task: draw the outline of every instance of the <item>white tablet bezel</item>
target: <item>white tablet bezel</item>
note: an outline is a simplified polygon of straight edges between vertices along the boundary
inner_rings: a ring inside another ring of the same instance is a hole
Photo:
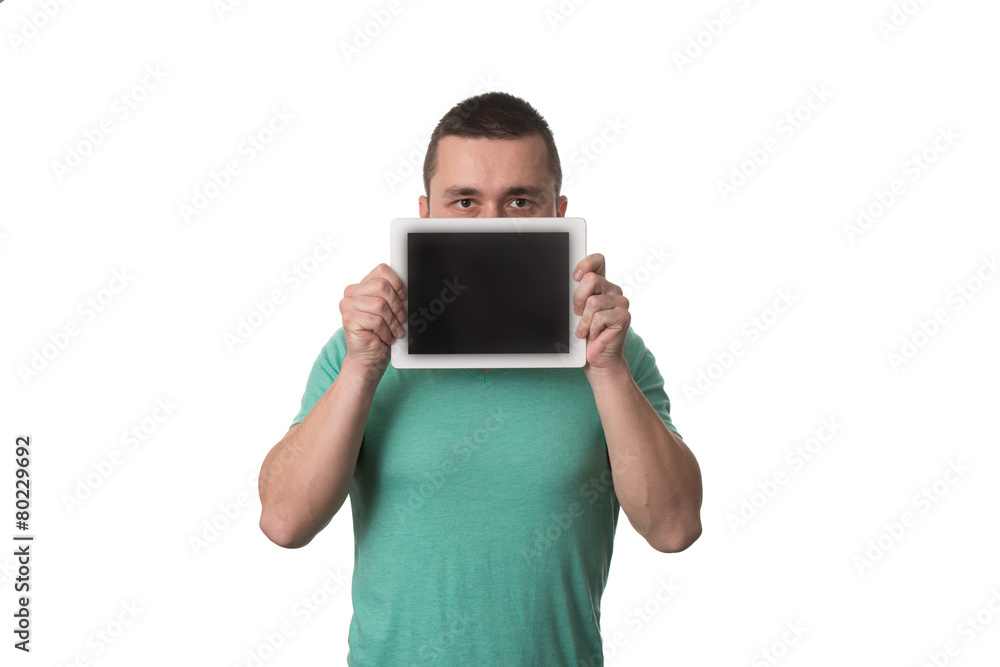
[[[397,218],[390,222],[390,265],[406,286],[407,280],[407,235],[411,232],[516,232],[523,233],[544,232],[569,232],[568,286],[569,332],[569,352],[522,354],[454,354],[410,355],[407,349],[408,321],[402,325],[406,334],[391,345],[391,365],[398,369],[428,369],[432,368],[477,369],[510,368],[582,368],[586,362],[586,339],[578,338],[574,333],[581,317],[573,313],[572,296],[579,283],[573,280],[572,274],[580,260],[586,256],[586,224],[583,218],[554,217],[546,218],[509,217],[505,218]],[[408,298],[405,303],[409,320],[410,312]]]

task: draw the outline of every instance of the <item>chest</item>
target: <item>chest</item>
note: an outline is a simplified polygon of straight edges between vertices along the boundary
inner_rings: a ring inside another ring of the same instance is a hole
[[[491,497],[555,494],[570,495],[609,469],[606,443],[590,386],[580,371],[511,369],[500,376],[485,382],[457,371],[425,374],[401,372],[386,376],[375,395],[364,437],[356,474],[369,486],[389,490],[426,487],[457,501],[488,491]]]

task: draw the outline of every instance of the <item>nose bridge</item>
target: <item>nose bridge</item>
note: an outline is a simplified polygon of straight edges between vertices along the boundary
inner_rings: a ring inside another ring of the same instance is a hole
[[[482,217],[505,217],[505,213],[502,206],[498,204],[495,200],[484,201]]]

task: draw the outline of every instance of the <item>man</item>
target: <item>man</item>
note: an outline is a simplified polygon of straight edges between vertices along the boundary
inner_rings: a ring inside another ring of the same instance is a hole
[[[665,553],[684,550],[700,536],[701,476],[697,462],[670,422],[669,402],[653,357],[630,327],[629,305],[620,288],[606,279],[603,255],[591,254],[576,266],[574,303],[581,320],[577,335],[588,340],[584,369],[490,369],[396,370],[389,365],[390,344],[403,334],[405,289],[398,275],[381,263],[358,284],[348,286],[340,303],[343,325],[322,349],[310,375],[300,410],[287,434],[266,456],[260,473],[261,529],[273,542],[288,548],[302,547],[327,525],[349,494],[356,538],[348,664],[360,666],[431,665],[603,665],[599,604],[607,579],[619,506],[652,547]],[[459,103],[442,118],[431,138],[424,166],[425,195],[419,198],[420,217],[564,216],[568,199],[560,194],[561,170],[552,135],[545,120],[525,101],[504,93],[488,93]]]

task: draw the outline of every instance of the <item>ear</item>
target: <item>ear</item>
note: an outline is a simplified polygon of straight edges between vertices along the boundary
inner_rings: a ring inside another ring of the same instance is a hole
[[[419,196],[419,218],[430,218],[429,202],[427,197],[423,195]]]
[[[557,203],[557,217],[565,217],[565,213],[567,208],[568,200],[566,196],[559,196]]]

